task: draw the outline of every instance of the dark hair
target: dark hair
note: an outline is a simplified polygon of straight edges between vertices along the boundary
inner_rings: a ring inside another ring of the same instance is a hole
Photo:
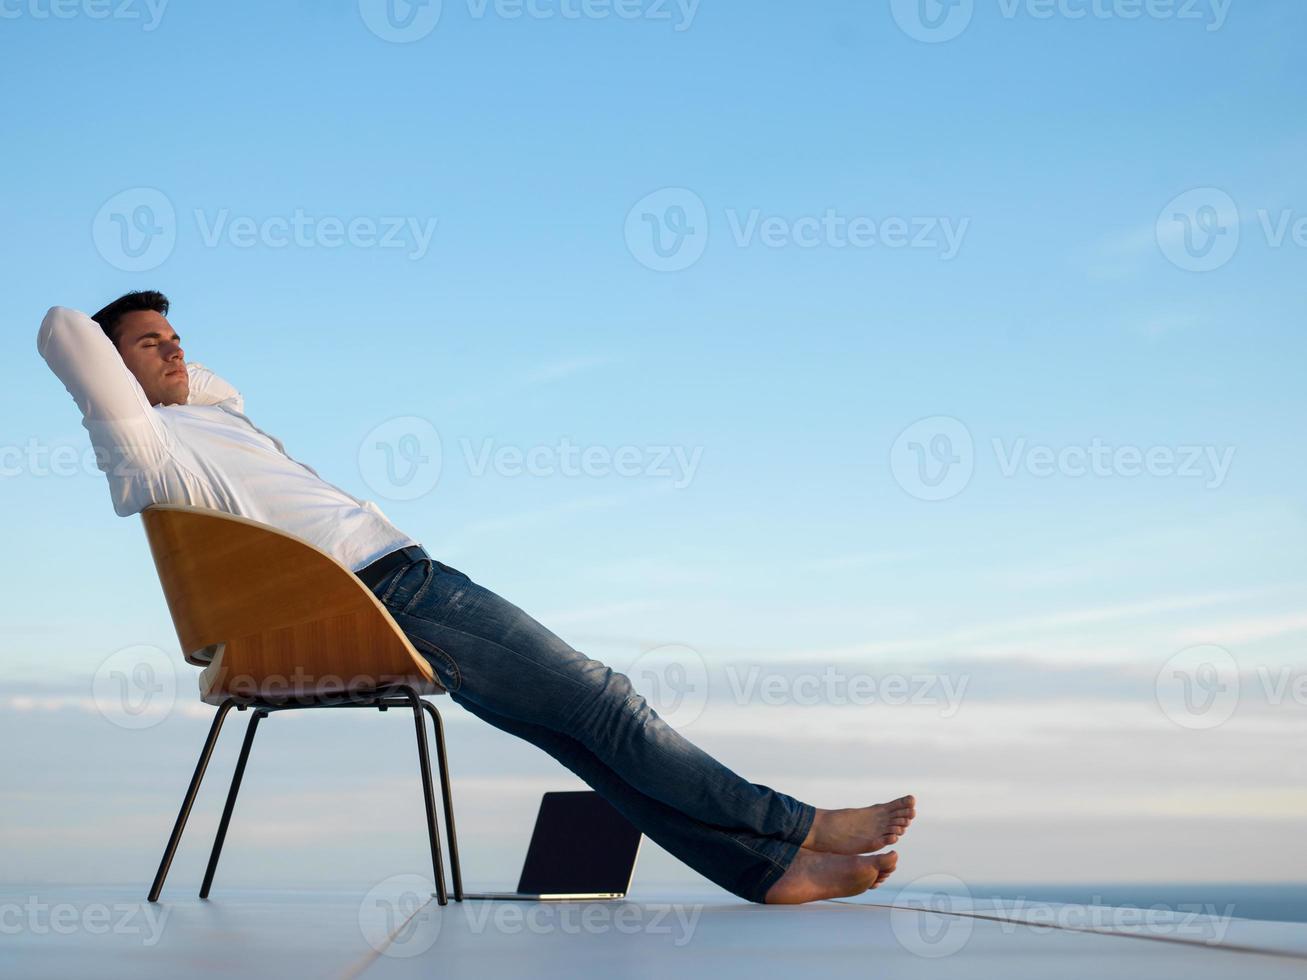
[[[115,333],[122,317],[128,313],[140,311],[154,311],[166,316],[170,307],[169,299],[160,292],[151,290],[130,292],[118,298],[93,315],[92,319],[99,324],[110,340],[116,342]]]

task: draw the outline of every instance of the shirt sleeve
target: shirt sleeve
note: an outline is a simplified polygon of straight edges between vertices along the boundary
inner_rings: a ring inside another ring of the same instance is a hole
[[[243,397],[237,389],[224,379],[200,363],[188,362],[187,366],[190,385],[188,399],[188,404],[197,405],[215,404],[226,401],[233,401],[235,409],[243,413]]]
[[[172,452],[172,438],[141,386],[101,327],[83,312],[61,307],[52,307],[43,320],[37,338],[38,351],[75,400],[91,439],[99,468],[111,477],[129,474],[132,468],[148,471],[160,465]]]

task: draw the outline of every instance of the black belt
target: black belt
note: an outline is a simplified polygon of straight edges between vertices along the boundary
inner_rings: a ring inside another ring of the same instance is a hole
[[[420,560],[429,559],[429,556],[421,546],[409,546],[385,555],[354,573],[373,591],[390,574],[398,568],[411,564]]]

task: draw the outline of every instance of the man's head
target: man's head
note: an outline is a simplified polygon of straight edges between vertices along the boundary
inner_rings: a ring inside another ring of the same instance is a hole
[[[166,318],[170,305],[166,296],[156,291],[139,291],[129,293],[112,302],[97,313],[93,317],[114,344],[129,369],[141,385],[152,405],[186,404],[189,393],[189,378],[179,337]]]

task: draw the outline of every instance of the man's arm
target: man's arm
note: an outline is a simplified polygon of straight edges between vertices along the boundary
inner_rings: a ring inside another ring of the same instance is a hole
[[[81,311],[55,306],[45,316],[37,337],[38,351],[76,401],[96,452],[97,466],[109,476],[126,474],[126,467],[145,472],[158,466],[172,451],[172,438],[134,376],[100,326]]]

